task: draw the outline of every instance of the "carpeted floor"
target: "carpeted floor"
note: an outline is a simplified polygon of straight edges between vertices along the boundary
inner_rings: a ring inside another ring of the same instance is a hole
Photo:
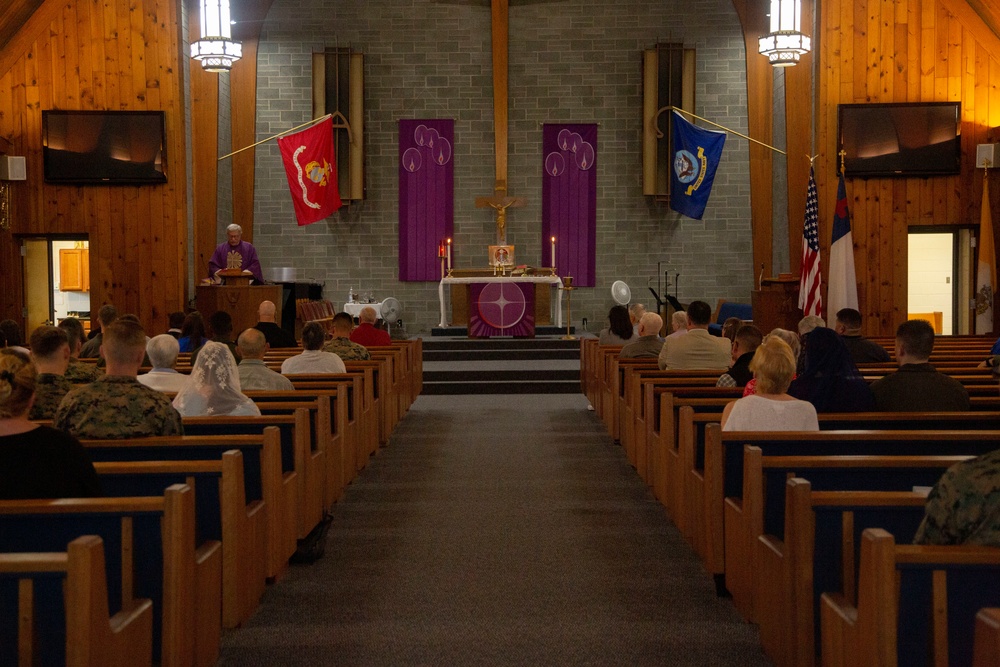
[[[389,447],[379,453],[336,506],[325,558],[311,566],[294,566],[287,577],[267,590],[262,607],[245,627],[225,634],[221,665],[675,665],[748,666],[769,664],[761,653],[755,627],[740,620],[729,601],[715,597],[712,581],[596,418],[581,395],[421,396],[398,428]]]

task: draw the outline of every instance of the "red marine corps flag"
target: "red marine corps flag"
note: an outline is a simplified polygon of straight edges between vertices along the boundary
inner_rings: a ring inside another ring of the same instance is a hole
[[[304,226],[326,218],[341,206],[332,140],[333,131],[332,118],[328,117],[315,125],[303,131],[277,139],[289,184],[298,225]]]

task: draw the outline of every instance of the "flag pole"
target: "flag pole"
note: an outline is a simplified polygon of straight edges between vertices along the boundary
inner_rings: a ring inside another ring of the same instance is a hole
[[[671,105],[667,105],[659,109],[654,117],[653,122],[656,129],[658,138],[662,138],[663,134],[658,127],[658,117],[665,111],[673,110],[685,114],[721,129],[725,131],[758,144],[782,155],[788,155],[785,151],[741,133],[737,131],[704,118],[688,111]]]
[[[275,139],[284,135],[326,119],[332,118],[332,114],[326,114],[326,115],[316,118],[294,127],[261,140],[232,152],[228,154],[218,158],[218,162],[226,159],[246,150],[253,148],[268,141]]]

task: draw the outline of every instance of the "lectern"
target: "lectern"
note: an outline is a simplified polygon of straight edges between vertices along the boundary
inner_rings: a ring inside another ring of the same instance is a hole
[[[778,327],[796,332],[798,323],[802,316],[802,312],[798,306],[798,290],[800,279],[789,274],[781,274],[776,278],[765,278],[761,280],[760,289],[752,290],[751,299],[754,324],[765,334]]]

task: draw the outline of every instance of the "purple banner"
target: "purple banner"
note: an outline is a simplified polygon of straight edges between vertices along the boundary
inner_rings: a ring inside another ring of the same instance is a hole
[[[591,287],[595,286],[596,262],[596,176],[597,124],[545,124],[543,128],[543,142],[542,267],[551,265],[551,238],[556,237],[556,269],[560,276],[572,275],[574,286]]]
[[[439,249],[446,239],[453,236],[454,222],[454,182],[452,154],[454,142],[454,119],[438,119],[434,120],[399,120],[399,281],[439,281],[442,277]]]
[[[533,337],[535,333],[535,320],[534,316],[535,300],[535,283],[492,282],[470,284],[470,309],[468,331],[470,337],[512,336],[523,337]]]

